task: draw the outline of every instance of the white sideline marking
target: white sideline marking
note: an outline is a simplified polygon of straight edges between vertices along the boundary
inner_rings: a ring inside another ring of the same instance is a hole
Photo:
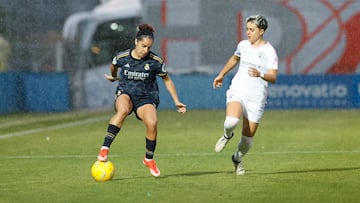
[[[93,158],[98,156],[94,154],[95,155],[45,155],[13,156],[4,156],[0,157],[0,159],[61,159],[82,158]],[[272,155],[293,154],[345,154],[355,154],[360,153],[360,150],[351,150],[347,151],[298,151],[276,152],[257,152],[249,153],[251,156],[251,154],[258,155]],[[213,152],[215,153],[179,153],[157,154],[157,156],[167,156],[165,157],[174,156],[211,156],[218,155],[218,153]],[[121,155],[111,154],[110,157],[123,157],[123,155]],[[224,155],[228,156],[228,154],[221,154]]]
[[[30,116],[26,117],[20,119],[20,118],[15,120],[11,120],[7,121],[7,120],[1,122],[0,124],[0,128],[9,127],[20,125],[36,123],[37,122],[44,121],[57,120],[63,118],[68,118],[69,116],[64,115],[61,115],[57,116],[51,116],[37,117],[35,120],[34,118]]]
[[[70,127],[78,126],[90,123],[97,122],[109,117],[102,116],[104,117],[94,118],[92,118],[78,121],[56,125],[51,126],[47,127],[38,128],[27,130],[10,133],[0,135],[0,139],[10,138],[11,137],[22,136],[34,133],[42,132],[44,131],[53,130],[62,129]]]

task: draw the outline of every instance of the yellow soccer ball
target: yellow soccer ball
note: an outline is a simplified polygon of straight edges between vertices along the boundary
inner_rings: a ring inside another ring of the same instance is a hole
[[[91,174],[93,178],[97,181],[108,181],[112,179],[114,175],[115,171],[115,169],[113,163],[109,161],[104,162],[98,161],[97,161],[92,165],[91,170]]]

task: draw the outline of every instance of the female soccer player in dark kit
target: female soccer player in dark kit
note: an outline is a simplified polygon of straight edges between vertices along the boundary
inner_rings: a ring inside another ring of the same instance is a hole
[[[157,81],[157,76],[162,78],[165,85],[174,102],[178,112],[182,113],[186,113],[186,105],[179,101],[175,86],[166,69],[164,61],[151,50],[154,40],[154,28],[148,24],[142,24],[138,26],[138,31],[135,38],[135,47],[118,53],[113,59],[110,68],[111,75],[104,75],[110,82],[118,81],[118,85],[116,89],[115,109],[115,113],[110,120],[104,142],[100,150],[98,157],[98,161],[107,161],[110,146],[120,130],[127,116],[134,112],[137,118],[143,122],[146,128],[146,152],[142,163],[149,168],[151,175],[156,177],[160,175],[160,171],[153,159],[158,134],[157,125],[158,121],[157,114],[157,108],[159,104],[159,91]]]

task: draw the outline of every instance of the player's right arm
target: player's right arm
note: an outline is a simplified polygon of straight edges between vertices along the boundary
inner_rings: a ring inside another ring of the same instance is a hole
[[[213,88],[217,88],[222,86],[222,82],[225,75],[229,72],[239,63],[240,59],[240,57],[236,55],[234,55],[230,57],[225,65],[214,80],[213,83]]]
[[[117,74],[118,70],[117,66],[118,60],[117,62],[117,57],[115,56],[112,61],[111,65],[110,66],[110,71],[111,75],[107,75],[107,74],[104,75],[106,79],[112,82],[117,81],[115,80],[119,80],[119,77],[117,76],[118,72]]]
[[[107,75],[107,74],[104,75],[106,79],[112,82],[117,81],[115,80],[119,80],[119,76],[118,78],[117,73],[118,68],[112,64],[110,66],[110,71],[111,75]]]

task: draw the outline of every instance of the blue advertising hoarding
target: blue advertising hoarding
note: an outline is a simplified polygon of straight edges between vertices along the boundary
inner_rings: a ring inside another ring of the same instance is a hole
[[[341,109],[360,108],[360,75],[279,75],[276,84],[269,84],[269,93],[266,108],[269,109],[332,109],[337,108]],[[21,111],[65,111],[70,110],[71,102],[69,82],[68,76],[63,73],[52,74],[14,73],[0,73],[0,113],[7,113]],[[228,75],[225,79],[222,88],[213,89],[211,84],[216,75],[188,74],[190,75],[173,75],[172,78],[174,80],[180,100],[186,104],[189,109],[224,109],[226,105],[225,93],[230,83],[232,76]],[[175,109],[173,101],[160,78],[159,83],[161,104],[158,109]],[[109,89],[109,97],[113,98],[113,90]]]
[[[360,108],[360,75],[279,75],[276,84],[269,83],[269,91],[266,108],[269,109],[333,109],[337,108],[341,109]],[[232,74],[226,77],[222,88],[216,89],[212,89],[212,82],[216,75],[177,75],[172,77],[176,85],[180,99],[186,104],[189,109],[221,109],[225,108],[226,104],[225,92],[229,85],[232,78]],[[160,107],[167,109],[174,108],[173,102],[166,90],[160,82],[160,97],[161,102]]]
[[[29,112],[43,112],[64,111],[68,111],[70,108],[70,99],[69,76],[65,73],[29,73],[7,72],[2,72],[0,75],[0,113],[9,113],[22,111]]]
[[[308,75],[286,76],[283,75],[278,77],[278,81],[274,84],[269,84],[269,90],[267,108],[283,109],[306,108],[360,108],[360,75]]]

